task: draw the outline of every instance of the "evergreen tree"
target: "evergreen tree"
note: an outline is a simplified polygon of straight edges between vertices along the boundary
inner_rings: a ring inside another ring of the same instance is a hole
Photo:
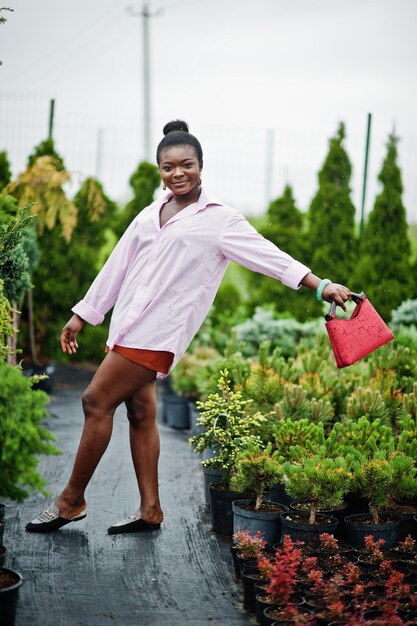
[[[296,206],[291,185],[286,185],[283,195],[270,203],[267,212],[267,225],[258,230],[264,237],[295,258],[308,264],[306,241],[303,235],[303,214]],[[284,312],[289,312],[302,322],[312,316],[320,314],[321,309],[308,292],[304,290],[297,292],[289,289],[276,280],[266,276],[251,272],[247,274],[250,287],[249,308],[253,310],[258,306],[267,303],[273,303],[277,311]]]
[[[134,196],[132,200],[128,202],[124,209],[117,227],[117,231],[118,237],[122,235],[132,220],[147,206],[153,202],[154,198],[154,194],[159,185],[161,180],[158,168],[154,165],[145,161],[140,163],[136,170],[129,179],[129,183],[133,191]]]
[[[73,200],[77,210],[77,223],[72,233],[71,240],[66,242],[61,225],[58,222],[53,230],[45,229],[39,240],[42,253],[40,262],[33,276],[34,292],[36,340],[44,355],[57,356],[61,353],[58,341],[61,329],[71,315],[71,307],[83,297],[100,269],[103,261],[100,255],[101,248],[106,244],[108,231],[113,225],[116,206],[105,194],[100,183],[92,178],[87,178]],[[84,359],[97,357],[103,353],[107,330],[105,325],[94,328],[87,325],[82,337],[83,349],[78,356]]]
[[[52,157],[58,162],[57,169],[59,171],[65,170],[65,165],[62,157],[57,151],[56,153],[54,142],[52,138],[48,138],[38,144],[28,158],[28,165],[29,167],[33,166],[36,160],[40,157],[44,156],[48,156]]]
[[[0,191],[9,183],[11,179],[11,175],[10,164],[6,152],[3,150],[0,154]]]
[[[411,271],[410,258],[411,251],[406,218],[406,212],[402,202],[402,194],[403,188],[400,170],[397,163],[397,149],[398,137],[392,132],[388,138],[386,155],[378,178],[382,185],[382,191],[376,198],[374,206],[368,218],[361,243],[361,260],[357,270],[357,281],[383,318],[389,321],[392,311],[404,300],[413,298],[414,279]]]
[[[354,267],[355,249],[355,208],[350,198],[351,190],[349,185],[352,171],[351,163],[343,145],[345,137],[345,126],[341,123],[335,136],[330,139],[329,151],[318,177],[319,188],[311,203],[308,213],[309,227],[309,244],[310,252],[309,265],[314,273],[322,277],[328,277],[337,282],[348,284],[353,290],[352,279],[352,272]]]

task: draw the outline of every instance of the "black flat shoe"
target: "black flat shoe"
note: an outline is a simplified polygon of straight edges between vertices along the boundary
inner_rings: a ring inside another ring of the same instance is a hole
[[[149,532],[159,530],[161,526],[160,522],[156,524],[147,522],[141,518],[139,512],[128,516],[119,522],[110,527],[107,532],[110,534],[120,534],[124,533],[145,532]]]
[[[70,519],[60,517],[58,508],[53,504],[44,511],[36,518],[26,525],[26,530],[30,532],[48,532],[56,530],[72,522],[80,521],[87,516],[86,509],[76,516]]]

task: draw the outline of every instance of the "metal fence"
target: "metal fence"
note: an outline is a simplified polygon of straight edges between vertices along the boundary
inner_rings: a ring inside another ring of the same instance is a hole
[[[317,174],[328,151],[328,138],[335,133],[336,127],[332,125],[325,136],[324,132],[277,128],[256,128],[208,125],[194,129],[204,148],[204,183],[213,194],[249,216],[264,212],[269,201],[281,194],[287,181],[292,185],[297,204],[301,210],[306,210],[317,188]],[[142,157],[143,134],[137,120],[112,116],[61,113],[58,100],[53,135],[56,146],[72,175],[72,183],[68,190],[70,195],[78,189],[84,177],[94,175],[101,180],[108,195],[114,199],[123,202],[130,196],[128,180]],[[6,150],[12,165],[13,176],[24,170],[27,158],[34,146],[47,137],[50,98],[44,93],[0,92],[0,150]],[[404,202],[409,223],[417,223],[417,137],[400,137],[399,160],[404,182]],[[361,204],[366,120],[364,116],[363,128],[347,129],[346,147],[353,165],[352,199],[359,213]],[[388,128],[384,134],[379,130],[373,131],[368,172],[368,187],[365,213],[369,213],[379,189],[377,178],[385,153]],[[164,123],[156,120],[153,128],[161,128]],[[157,144],[161,136],[154,134],[153,145]]]

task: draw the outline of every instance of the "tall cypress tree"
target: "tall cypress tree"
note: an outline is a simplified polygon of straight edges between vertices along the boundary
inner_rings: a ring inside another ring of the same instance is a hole
[[[303,214],[296,206],[291,185],[286,185],[282,196],[271,202],[267,211],[267,225],[258,230],[261,234],[280,248],[298,260],[307,263],[307,249],[305,239],[303,235],[304,223]],[[249,307],[252,309],[265,303],[273,303],[278,311],[292,313],[300,322],[320,313],[321,308],[316,305],[310,294],[303,290],[296,292],[286,287],[279,282],[271,278],[251,272],[247,275],[250,286],[250,292]]]
[[[322,277],[328,277],[337,282],[350,285],[355,255],[355,208],[352,202],[350,184],[352,169],[348,155],[344,147],[345,131],[344,123],[340,123],[338,130],[335,136],[330,139],[328,154],[318,175],[319,188],[311,203],[308,213],[309,229],[308,235],[310,254],[309,264],[314,273]]]
[[[139,164],[137,168],[130,178],[129,183],[133,191],[134,197],[128,202],[120,216],[116,231],[118,236],[122,235],[130,223],[136,216],[141,211],[147,206],[153,202],[154,198],[154,194],[159,185],[161,180],[158,168],[149,162],[144,161]]]
[[[406,213],[402,200],[403,185],[400,170],[397,163],[397,151],[398,137],[392,132],[388,138],[386,155],[378,178],[382,185],[382,191],[376,198],[374,206],[365,225],[363,238],[361,242],[361,258],[357,273],[361,287],[385,320],[389,320],[391,316],[391,311],[399,305],[402,301],[413,297],[413,279],[410,262],[411,249],[406,218]]]

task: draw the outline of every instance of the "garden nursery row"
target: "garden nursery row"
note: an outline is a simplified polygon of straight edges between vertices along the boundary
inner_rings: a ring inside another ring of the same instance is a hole
[[[245,346],[232,337],[223,355],[199,344],[185,356],[162,387],[164,421],[174,428],[191,428],[190,444],[201,457],[207,503],[213,531],[230,536],[237,577],[242,580],[244,607],[255,613],[259,624],[338,624],[386,626],[417,623],[417,360],[414,350],[393,342],[347,369],[337,371],[327,338],[319,334],[313,342],[301,339],[291,357],[284,357],[280,348],[272,350],[268,341],[262,343],[257,354],[245,357]]]

